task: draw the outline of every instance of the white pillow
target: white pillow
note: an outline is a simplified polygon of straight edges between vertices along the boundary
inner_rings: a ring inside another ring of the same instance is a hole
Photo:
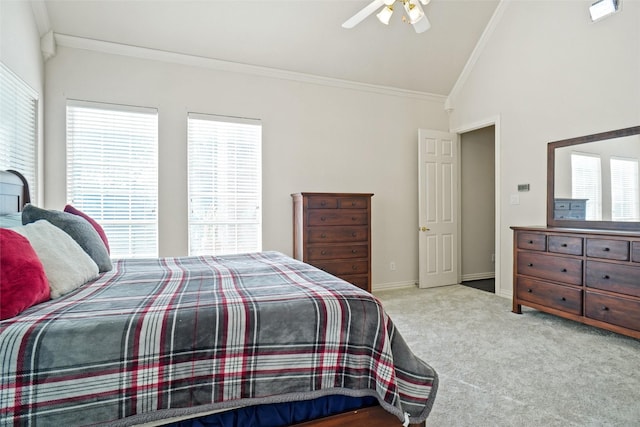
[[[11,229],[27,237],[43,265],[51,291],[51,298],[57,298],[75,289],[98,276],[98,266],[84,250],[64,231],[45,220],[40,220],[21,227]]]

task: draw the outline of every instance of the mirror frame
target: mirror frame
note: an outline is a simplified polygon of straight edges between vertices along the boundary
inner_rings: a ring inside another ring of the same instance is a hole
[[[640,134],[640,126],[626,128],[573,138],[548,143],[547,150],[547,226],[552,227],[590,229],[619,230],[624,231],[636,231],[640,230],[640,222],[610,221],[598,221],[554,219],[555,169],[555,150],[558,148],[611,139]]]

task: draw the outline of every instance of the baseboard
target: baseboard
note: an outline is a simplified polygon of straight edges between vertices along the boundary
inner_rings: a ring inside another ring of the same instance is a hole
[[[463,275],[461,276],[461,280],[462,282],[469,281],[480,280],[491,279],[495,278],[495,272],[486,272],[484,273],[476,273]]]
[[[393,290],[407,288],[415,288],[417,285],[415,281],[408,281],[404,282],[398,282],[382,283],[372,285],[372,292],[380,291]]]

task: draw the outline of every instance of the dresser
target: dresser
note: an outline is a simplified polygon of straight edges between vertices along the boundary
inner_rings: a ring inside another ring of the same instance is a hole
[[[374,194],[366,193],[309,193],[305,192],[292,194],[293,201],[294,243],[293,248],[294,258],[308,263],[366,290],[371,292],[371,199]]]
[[[513,312],[520,314],[523,305],[566,318],[640,339],[640,233],[636,232],[538,227],[511,227],[514,231],[514,249]]]

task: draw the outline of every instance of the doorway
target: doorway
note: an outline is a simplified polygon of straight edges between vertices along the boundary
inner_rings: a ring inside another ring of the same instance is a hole
[[[460,275],[462,284],[468,286],[495,293],[496,261],[496,214],[495,210],[496,202],[495,181],[496,169],[495,160],[496,146],[495,141],[496,129],[494,124],[459,134],[460,138],[460,250]]]

